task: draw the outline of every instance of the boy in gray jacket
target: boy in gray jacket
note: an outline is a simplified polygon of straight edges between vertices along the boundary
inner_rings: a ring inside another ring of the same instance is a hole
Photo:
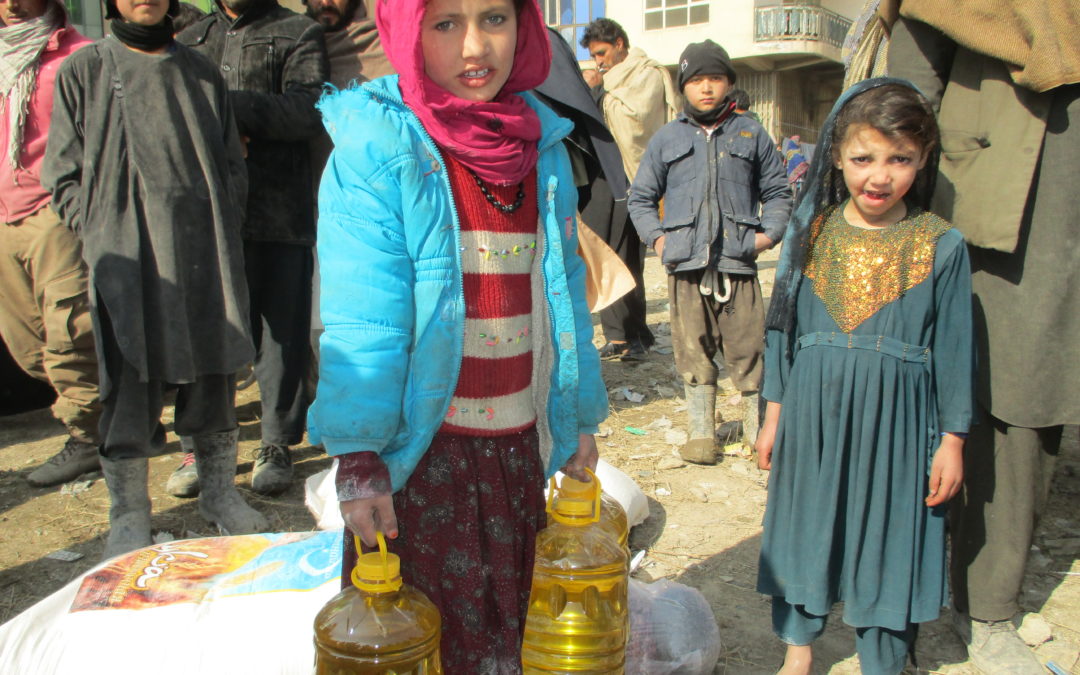
[[[728,95],[737,77],[725,50],[710,40],[688,45],[679,61],[679,86],[686,100],[683,112],[653,135],[636,175],[628,202],[630,213],[643,242],[655,249],[667,271],[675,363],[685,386],[689,419],[689,442],[679,451],[686,461],[704,464],[716,463],[715,426],[716,383],[719,372],[713,360],[718,351],[724,358],[725,369],[744,398],[744,440],[752,445],[756,437],[758,397],[762,371],[764,308],[755,262],[757,255],[781,240],[791,211],[791,194],[780,157],[765,129],[754,120],[733,113],[735,103]],[[661,198],[665,198],[662,221],[658,210]]]

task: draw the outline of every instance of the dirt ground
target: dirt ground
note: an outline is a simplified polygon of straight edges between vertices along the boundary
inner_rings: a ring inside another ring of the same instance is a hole
[[[715,673],[758,675],[773,674],[781,663],[782,648],[769,631],[769,602],[755,591],[756,565],[766,493],[766,475],[734,449],[715,468],[683,464],[674,450],[685,427],[685,407],[671,356],[665,281],[656,259],[650,256],[645,270],[650,322],[658,337],[657,348],[644,363],[604,363],[604,375],[612,398],[611,413],[598,440],[602,457],[632,477],[649,497],[650,517],[631,533],[630,548],[647,552],[635,576],[643,580],[670,578],[699,589],[712,604],[724,647]],[[108,526],[108,493],[99,473],[58,488],[36,489],[26,484],[25,475],[59,449],[64,437],[46,409],[0,419],[0,624],[85,572],[99,560]],[[1068,430],[1050,505],[1031,552],[1022,600],[1026,613],[1023,633],[1043,661],[1051,660],[1065,672],[1080,675],[1080,448],[1076,428]],[[237,481],[249,502],[267,514],[276,530],[305,532],[315,526],[303,503],[303,479],[331,464],[318,449],[304,445],[295,449],[297,481],[284,495],[269,500],[250,491],[251,454],[257,446],[259,405],[255,386],[240,392],[241,456]],[[170,432],[166,454],[153,458],[150,465],[155,529],[181,537],[217,534],[199,517],[195,502],[167,496],[163,485],[181,457],[177,440]],[[923,627],[918,642],[919,673],[976,674],[946,617]],[[859,672],[853,648],[854,632],[835,616],[816,647],[816,672],[836,675]],[[720,398],[724,419],[738,419],[738,395],[731,390]],[[762,263],[763,286],[768,296],[776,253]],[[84,555],[71,563],[44,557],[61,549]]]

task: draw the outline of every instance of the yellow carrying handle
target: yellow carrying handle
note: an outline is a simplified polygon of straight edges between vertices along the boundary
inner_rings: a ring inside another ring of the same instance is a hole
[[[555,522],[571,525],[582,525],[599,522],[601,513],[601,499],[602,489],[599,479],[591,469],[584,467],[585,472],[590,476],[590,482],[594,487],[593,505],[587,520],[577,517],[569,517],[558,512],[554,507],[554,498],[557,487],[554,474],[551,478],[546,507],[547,512]]]
[[[378,550],[383,571],[383,580],[388,583],[391,582],[391,576],[389,571],[388,558],[388,551],[384,534],[380,531],[376,531]],[[359,575],[360,565],[355,564],[351,573],[351,580],[354,586],[364,589],[372,589],[372,584],[366,581]],[[354,544],[358,557],[358,564],[360,555],[368,555],[362,553],[361,540],[358,536],[354,534]]]

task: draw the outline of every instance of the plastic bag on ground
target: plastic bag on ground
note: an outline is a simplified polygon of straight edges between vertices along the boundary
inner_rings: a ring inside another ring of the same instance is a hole
[[[629,584],[630,636],[627,643],[625,669],[626,675],[711,675],[720,656],[721,642],[718,628],[710,605],[698,590],[686,585],[664,579],[648,583],[631,578]]]
[[[305,505],[316,521],[317,529],[324,530],[344,529],[344,522],[341,516],[335,483],[339,462],[336,457],[329,468],[308,477],[305,482]]]

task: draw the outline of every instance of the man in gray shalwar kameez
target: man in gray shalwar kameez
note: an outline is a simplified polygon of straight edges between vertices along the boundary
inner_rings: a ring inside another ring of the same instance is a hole
[[[174,42],[164,2],[137,5],[131,0],[110,0],[111,34],[67,59],[58,74],[52,125],[42,176],[61,218],[80,236],[91,275],[91,294],[101,368],[103,470],[111,496],[110,523],[105,559],[151,543],[151,507],[147,489],[147,458],[164,440],[160,418],[165,390],[176,387],[175,432],[193,437],[200,468],[200,513],[230,534],[266,531],[267,519],[247,505],[234,487],[237,440],[233,373],[254,357],[249,323],[241,231],[247,184],[245,164],[226,85],[209,60]],[[177,2],[172,0],[167,8],[174,14]]]

